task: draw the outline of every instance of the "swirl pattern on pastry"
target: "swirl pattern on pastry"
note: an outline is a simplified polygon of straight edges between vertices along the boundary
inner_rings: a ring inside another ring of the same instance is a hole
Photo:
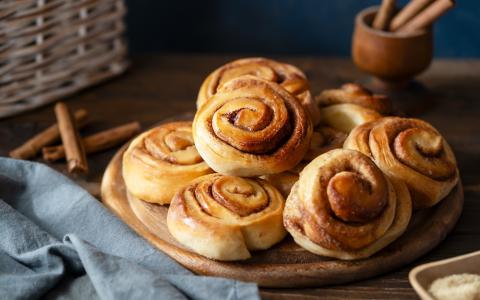
[[[293,96],[277,84],[248,75],[228,81],[196,114],[193,125],[193,135],[196,146],[200,154],[210,167],[219,173],[240,176],[254,176],[277,173],[290,169],[301,161],[309,147],[312,133],[312,124],[304,109]]]
[[[391,109],[391,104],[389,98],[384,95],[374,94],[369,90],[359,84],[351,83],[347,83],[342,85],[340,89],[332,89],[324,90],[322,93],[315,97],[315,101],[319,107],[325,107],[338,104],[347,103],[358,105],[368,109],[374,110],[383,115],[389,114]]]
[[[455,157],[449,145],[439,132],[427,122],[417,119],[393,117],[387,117],[376,121],[362,125],[354,129],[347,138],[344,145],[345,148],[357,150],[370,156],[376,163],[388,176],[405,182],[411,192],[414,209],[426,208],[433,206],[446,196],[453,188],[457,184],[459,176]]]
[[[264,180],[251,178],[245,178],[215,174],[211,174],[196,179],[176,194],[168,210],[167,223],[170,233],[182,244],[188,247],[197,253],[212,259],[229,261],[246,259],[251,257],[250,251],[266,249],[285,238],[286,232],[282,224],[282,214],[284,206],[284,199],[276,189]]]
[[[309,90],[309,83],[304,73],[294,66],[269,59],[257,57],[258,58],[246,58],[233,61],[222,66],[217,69],[208,76],[202,84],[197,99],[197,108],[199,108],[204,104],[227,82],[232,79],[245,75],[250,75],[258,77],[262,79],[280,84],[286,90],[296,97],[309,113],[314,121],[319,119],[319,109],[315,104]]]
[[[349,260],[364,258],[372,255],[391,243],[405,231],[411,216],[411,202],[408,191],[400,181],[391,182],[369,158],[360,152],[342,149],[337,149],[328,152],[318,157],[305,167],[287,199],[284,215],[284,225],[294,238],[297,244],[315,254]]]
[[[197,177],[213,172],[206,164],[198,153],[193,143],[192,130],[192,122],[171,122],[159,126],[145,132],[133,140],[126,151],[123,156],[123,176],[128,192],[135,197],[148,202],[163,204],[168,204],[178,189]]]

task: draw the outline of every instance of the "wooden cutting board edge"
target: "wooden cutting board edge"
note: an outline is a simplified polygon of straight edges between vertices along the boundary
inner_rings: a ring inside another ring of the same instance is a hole
[[[198,274],[231,278],[244,281],[257,282],[261,287],[293,288],[320,286],[346,283],[368,278],[385,273],[403,266],[422,256],[437,246],[448,234],[453,228],[461,214],[463,206],[463,189],[460,181],[450,194],[435,207],[433,222],[426,222],[420,228],[421,236],[411,237],[412,242],[383,252],[370,258],[358,261],[345,261],[337,260],[321,261],[317,263],[299,263],[293,264],[280,262],[275,264],[244,264],[240,262],[224,262],[214,261],[167,242],[150,231],[136,216],[127,200],[125,187],[122,180],[118,180],[118,176],[121,176],[121,167],[122,155],[128,145],[124,145],[115,155],[105,171],[101,188],[102,202],[138,234],[185,267]]]

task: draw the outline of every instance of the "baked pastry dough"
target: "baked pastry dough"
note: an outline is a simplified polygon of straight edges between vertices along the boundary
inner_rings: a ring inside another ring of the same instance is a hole
[[[353,128],[359,125],[363,124],[367,122],[373,121],[382,117],[379,113],[373,110],[354,104],[345,103],[343,104],[338,104],[322,108],[322,114],[321,123],[329,126],[341,131],[345,133],[349,133]]]
[[[293,186],[298,180],[300,171],[295,168],[294,169],[286,171],[276,174],[264,175],[259,177],[267,181],[280,191],[280,192],[286,199],[290,193]]]
[[[300,173],[306,165],[303,161],[291,169],[283,172],[282,173],[272,174],[260,176],[260,178],[264,179],[272,184],[278,190],[279,190],[283,197],[287,198],[291,191],[293,186],[298,180]]]
[[[328,126],[324,126],[318,125],[314,130],[312,137],[310,146],[308,151],[303,160],[304,161],[309,162],[314,159],[318,156],[333,149],[342,148],[347,135],[343,132]]]
[[[368,157],[357,151],[338,149],[328,152],[318,157],[305,167],[300,175],[300,179],[294,186],[286,202],[284,213],[284,225],[294,238],[295,242],[310,252],[320,255],[348,260],[367,258],[385,247],[399,237],[406,229],[411,217],[411,200],[407,189],[401,181],[390,181],[374,163]]]
[[[198,153],[193,143],[192,130],[192,122],[173,122],[161,125],[145,132],[133,140],[126,151],[123,156],[123,176],[128,192],[137,198],[149,202],[161,204],[168,204],[178,189],[198,177],[213,172],[202,159]]]
[[[264,180],[252,178],[245,178],[215,174],[211,174],[196,179],[177,193],[171,203],[167,217],[167,223],[170,233],[182,244],[188,247],[197,253],[212,259],[228,261],[246,259],[251,257],[250,251],[266,249],[285,238],[286,232],[282,224],[282,214],[284,206],[284,199],[276,189]]]
[[[255,176],[278,173],[292,168],[300,162],[309,148],[313,127],[310,119],[301,105],[295,98],[278,84],[248,75],[236,78],[222,85],[215,95],[197,111],[193,125],[193,135],[196,146],[200,154],[210,167],[219,173],[240,176]]]
[[[314,121],[319,119],[319,109],[315,104],[310,93],[308,80],[303,72],[294,66],[269,59],[257,57],[258,58],[246,58],[233,61],[222,66],[211,73],[204,81],[201,86],[197,99],[197,110],[206,102],[220,89],[223,84],[232,79],[245,75],[252,75],[268,81],[274,82],[279,84],[289,92],[295,96],[309,113]]]
[[[340,89],[329,89],[325,90],[314,99],[319,107],[325,107],[338,104],[347,103],[358,105],[368,109],[374,110],[383,115],[388,115],[391,110],[391,104],[389,98],[384,95],[374,94],[369,90],[359,84],[351,83],[347,83],[342,85]]]
[[[411,192],[414,209],[430,207],[434,205],[449,194],[458,181],[459,176],[455,157],[449,145],[439,132],[430,124],[422,120],[396,117],[387,117],[376,121],[362,125],[354,129],[347,138],[343,147],[360,151],[370,156],[376,163],[388,176],[405,182]]]
[[[314,159],[318,156],[333,149],[342,148],[347,135],[344,133],[327,126],[317,126],[314,130],[308,152],[304,157],[301,163],[289,170],[280,173],[261,176],[264,179],[268,181],[280,191],[284,197],[288,197],[293,186],[298,180],[300,173],[307,163]]]
[[[348,133],[355,127],[364,123],[379,119],[384,114],[390,113],[390,105],[389,98],[383,95],[376,95],[367,89],[357,84],[351,83],[342,85],[341,89],[334,89],[326,90],[316,97],[315,101],[322,111],[320,122],[341,131]]]

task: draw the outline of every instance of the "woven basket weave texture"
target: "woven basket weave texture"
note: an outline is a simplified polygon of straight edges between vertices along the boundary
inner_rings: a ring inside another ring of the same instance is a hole
[[[127,68],[128,64],[126,59],[127,49],[123,36],[125,28],[123,19],[126,9],[123,0],[0,0],[0,118],[16,114],[31,109],[58,99],[121,73]]]

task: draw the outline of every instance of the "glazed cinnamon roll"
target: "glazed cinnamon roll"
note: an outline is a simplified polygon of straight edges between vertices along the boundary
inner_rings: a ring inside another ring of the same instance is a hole
[[[228,261],[246,259],[252,256],[249,251],[266,249],[285,238],[286,232],[282,224],[282,213],[284,206],[284,199],[276,189],[265,181],[260,179],[245,178],[215,174],[211,174],[196,179],[177,193],[171,203],[167,217],[167,223],[170,233],[181,243],[199,254],[212,259]]]
[[[359,84],[351,83],[346,83],[338,89],[331,89],[325,90],[314,99],[319,107],[325,107],[345,103],[355,104],[375,111],[382,115],[388,115],[391,110],[391,104],[389,98],[384,95],[373,94],[372,92]]]
[[[430,124],[422,120],[394,117],[388,117],[359,126],[352,131],[345,142],[344,147],[360,151],[370,156],[376,163],[388,176],[405,182],[411,192],[414,209],[426,208],[433,206],[446,196],[453,188],[457,184],[459,176],[455,157],[449,145],[439,132]]]
[[[202,106],[195,116],[193,127],[193,135],[196,146],[200,154],[210,167],[219,173],[240,176],[254,176],[278,173],[292,168],[300,162],[309,148],[312,132],[312,124],[304,109],[295,98],[278,84],[255,77],[246,75],[232,80],[224,84],[210,100]]]
[[[197,99],[197,108],[199,108],[219,90],[223,84],[232,79],[245,75],[250,75],[258,77],[262,79],[280,84],[284,88],[298,99],[305,109],[310,113],[313,120],[318,120],[319,116],[319,109],[315,104],[310,93],[308,81],[304,73],[294,66],[284,63],[264,58],[246,58],[233,61],[222,66],[217,69],[208,76],[202,84]]]
[[[149,202],[161,204],[168,204],[178,189],[198,177],[213,172],[202,159],[198,153],[193,143],[192,130],[192,122],[173,122],[161,125],[145,132],[133,140],[126,151],[123,156],[123,176],[128,192],[137,198]]]
[[[305,167],[287,199],[284,214],[284,225],[294,238],[295,242],[310,252],[320,255],[348,260],[367,258],[385,247],[399,237],[406,229],[411,216],[411,200],[407,189],[401,181],[390,181],[374,163],[368,157],[357,151],[337,149],[328,152],[318,157]]]

